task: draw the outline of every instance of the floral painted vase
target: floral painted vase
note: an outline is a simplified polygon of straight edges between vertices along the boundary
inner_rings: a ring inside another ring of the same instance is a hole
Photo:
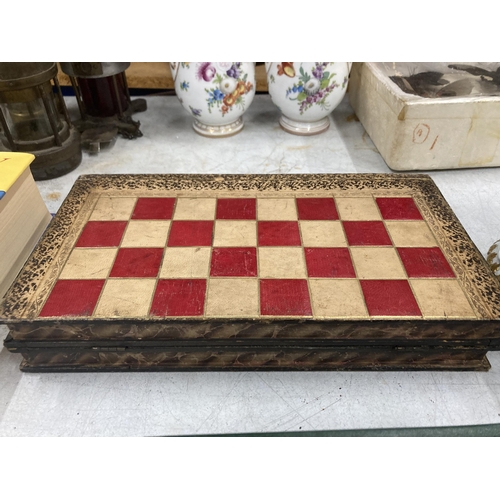
[[[255,67],[253,62],[172,62],[170,65],[175,85],[175,91],[182,105],[194,118],[193,129],[201,135],[212,137],[221,137],[237,134],[243,127],[243,120],[242,116],[253,100],[255,93]]]
[[[269,93],[274,103],[282,113],[280,124],[285,131],[299,135],[311,135],[323,132],[329,128],[330,122],[328,115],[335,109],[344,97],[347,87],[351,63],[337,62],[266,62],[266,70]]]

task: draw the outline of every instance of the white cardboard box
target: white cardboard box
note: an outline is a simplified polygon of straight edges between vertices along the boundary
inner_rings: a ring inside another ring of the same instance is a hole
[[[392,63],[355,63],[352,68],[349,87],[349,100],[356,114],[387,164],[391,169],[399,171],[447,169],[500,166],[500,95],[472,95],[456,97],[423,97],[406,93],[389,78]],[[480,84],[488,81],[480,77],[471,77],[471,81],[477,80]]]

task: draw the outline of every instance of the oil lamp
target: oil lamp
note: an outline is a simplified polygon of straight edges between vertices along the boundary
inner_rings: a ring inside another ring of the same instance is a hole
[[[101,62],[90,62],[71,63],[65,62],[60,64],[62,71],[69,76],[77,101],[81,117],[75,124],[82,134],[82,144],[91,152],[98,153],[102,147],[109,147],[114,144],[117,134],[129,139],[141,137],[140,122],[132,120],[131,114],[146,110],[147,104],[145,99],[131,100],[125,73],[131,63]]]
[[[82,155],[80,134],[72,124],[63,98],[57,77],[57,63],[32,62],[14,63],[0,63],[0,146],[14,152],[29,152],[36,156],[30,168],[36,181],[60,176],[75,169],[81,163]]]

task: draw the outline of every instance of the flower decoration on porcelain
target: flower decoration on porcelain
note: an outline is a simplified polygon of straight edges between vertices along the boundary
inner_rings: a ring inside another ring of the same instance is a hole
[[[224,73],[231,67],[233,63],[229,62],[216,62],[218,63],[214,63],[220,72]]]
[[[196,76],[199,80],[203,80],[207,82],[210,82],[216,74],[216,70],[214,66],[209,62],[203,62],[198,65]]]
[[[197,117],[201,116],[201,109],[196,109],[189,105],[190,110],[193,116]]]
[[[214,108],[219,109],[223,116],[231,111],[234,105],[238,106],[241,110],[245,110],[244,95],[253,90],[253,84],[247,80],[248,74],[243,72],[241,68],[241,62],[233,63],[216,63],[219,70],[215,72],[211,83],[214,87],[205,89],[208,95],[207,100],[208,110],[211,114]],[[221,66],[224,71],[220,71]],[[205,65],[210,63],[201,63]]]
[[[241,116],[253,100],[255,92],[255,76],[254,63],[234,62],[200,62],[196,63],[171,63],[171,67],[177,95],[183,94],[182,104],[196,119],[193,126],[197,132],[214,137],[233,134],[243,127]]]
[[[329,95],[338,85],[334,78],[336,74],[325,70],[328,64],[324,62],[322,63],[315,63],[311,70],[311,74],[305,71],[301,65],[300,70],[300,74],[298,84],[295,84],[286,91],[286,96],[291,100],[296,101],[299,105],[299,111],[301,115],[309,108],[316,104],[325,110],[329,110],[330,104],[327,99]]]
[[[266,63],[266,68],[269,92],[274,103],[282,113],[280,124],[286,131],[302,135],[310,135],[327,130],[330,124],[328,115],[341,101],[345,93],[350,67],[350,63],[317,62],[313,63],[301,62],[283,62],[279,63]]]
[[[285,75],[291,78],[295,77],[295,70],[293,64],[293,62],[283,62],[280,64],[278,64],[278,73],[277,71],[278,76]]]

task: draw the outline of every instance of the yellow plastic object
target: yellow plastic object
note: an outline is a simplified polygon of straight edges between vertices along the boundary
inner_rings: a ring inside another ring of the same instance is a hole
[[[31,163],[35,159],[34,155],[27,153],[5,152],[0,152],[0,200],[8,190]]]

